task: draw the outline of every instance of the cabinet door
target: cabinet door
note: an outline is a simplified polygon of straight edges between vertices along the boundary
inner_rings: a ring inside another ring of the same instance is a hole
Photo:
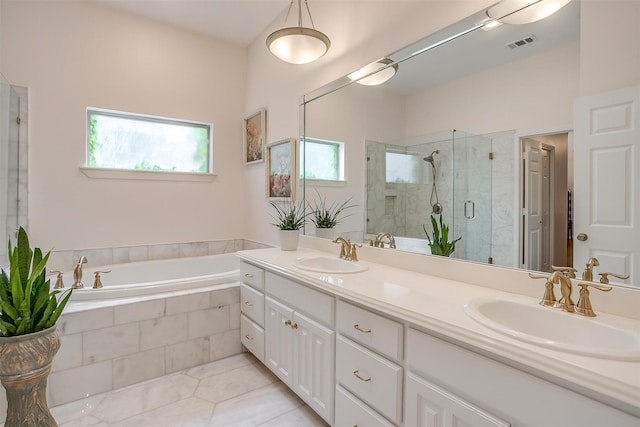
[[[265,322],[265,363],[283,382],[290,386],[293,383],[291,379],[293,356],[292,342],[293,332],[291,325],[293,317],[293,310],[267,296],[265,306],[266,311]]]
[[[331,423],[334,383],[334,368],[333,360],[335,336],[333,331],[295,311],[292,325],[294,333],[293,372],[293,381],[292,388],[306,403],[326,420]]]
[[[409,373],[407,377],[406,416],[406,425],[420,427],[507,427],[511,425],[474,406],[439,387],[413,374]]]

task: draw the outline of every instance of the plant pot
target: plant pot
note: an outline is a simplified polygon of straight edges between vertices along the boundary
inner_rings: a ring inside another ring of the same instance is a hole
[[[316,237],[326,239],[330,239],[331,241],[334,237],[335,228],[316,228]]]
[[[60,334],[55,325],[50,328],[35,333],[10,337],[0,337],[0,380],[6,391],[8,406],[5,427],[21,427],[30,426],[47,427],[58,426],[49,410],[46,399],[46,391],[47,379],[51,369],[51,363],[60,346]]]
[[[297,248],[300,234],[299,230],[280,230],[279,233],[280,242],[280,246],[281,250],[286,251],[295,251]]]

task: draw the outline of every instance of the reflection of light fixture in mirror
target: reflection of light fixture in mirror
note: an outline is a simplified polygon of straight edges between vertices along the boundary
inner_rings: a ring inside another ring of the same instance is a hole
[[[545,18],[551,15],[570,2],[572,0],[504,0],[499,3],[489,8],[486,13],[490,18],[505,24],[528,24]]]
[[[302,27],[302,11],[301,0],[298,0],[298,26],[283,28],[272,33],[266,38],[266,43],[271,53],[283,61],[294,64],[304,64],[312,62],[323,56],[328,50],[331,44],[329,38],[323,33],[315,29],[309,8],[307,0],[304,1],[312,28]],[[285,19],[285,26],[293,5],[294,0],[291,0]]]
[[[399,68],[397,64],[393,64],[392,60],[388,58],[384,58],[372,63],[371,63],[348,75],[348,78],[357,83],[368,86],[373,86],[382,84],[394,76]],[[375,71],[382,68],[379,72]]]

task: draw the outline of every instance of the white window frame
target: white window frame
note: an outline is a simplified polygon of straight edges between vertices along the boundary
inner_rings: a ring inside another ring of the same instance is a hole
[[[85,165],[80,167],[81,172],[90,178],[103,179],[157,180],[164,181],[182,181],[203,182],[212,181],[216,175],[213,171],[213,124],[211,123],[134,113],[91,107],[87,107],[85,116],[86,129],[85,142]],[[191,124],[209,128],[208,157],[207,161],[208,165],[208,172],[183,172],[127,169],[113,168],[102,168],[89,166],[89,116],[96,113],[100,114],[149,122],[154,122],[172,124]]]
[[[318,186],[342,186],[346,185],[345,174],[345,143],[343,142],[310,137],[300,137],[301,144],[308,142],[319,144],[336,145],[338,148],[338,179],[322,179],[306,178],[304,177],[302,167],[301,168],[300,178],[310,184]],[[303,163],[301,158],[301,163],[306,169],[306,161]],[[302,152],[302,147],[299,151]],[[306,149],[305,151],[305,157],[306,155]]]

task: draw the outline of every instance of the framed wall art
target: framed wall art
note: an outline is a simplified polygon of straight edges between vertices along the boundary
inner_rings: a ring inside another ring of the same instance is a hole
[[[266,190],[267,198],[271,200],[293,201],[295,197],[295,190],[297,174],[296,138],[289,138],[266,145],[265,155],[267,176],[266,179],[267,186]]]
[[[266,139],[266,109],[263,108],[245,118],[243,122],[243,155],[245,164],[250,164],[262,162],[264,161],[264,147]]]

